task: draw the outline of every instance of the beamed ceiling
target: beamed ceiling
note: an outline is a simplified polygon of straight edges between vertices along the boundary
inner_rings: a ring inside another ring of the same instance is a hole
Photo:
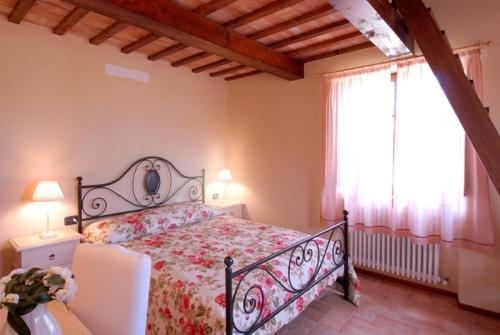
[[[0,0],[0,13],[11,22],[19,23],[24,21],[47,27],[56,35],[73,34],[85,37],[92,45],[109,44],[119,48],[124,53],[142,53],[151,61],[167,62],[174,67],[184,66],[191,68],[193,72],[231,80],[263,72],[268,72],[287,79],[298,79],[303,77],[303,63],[375,46],[325,0],[182,0],[177,2],[164,0],[148,1],[24,0]],[[100,7],[99,3],[126,9],[142,15],[152,22],[141,22],[140,18],[123,15],[112,8]],[[170,31],[154,22],[164,22],[168,25],[185,25],[178,29],[189,34],[180,34],[176,31]],[[202,40],[210,39],[209,33],[223,38],[214,38],[207,43]],[[198,30],[186,26],[191,24],[196,25]],[[227,49],[235,49],[235,52],[226,52]],[[229,39],[225,34],[231,34]]]

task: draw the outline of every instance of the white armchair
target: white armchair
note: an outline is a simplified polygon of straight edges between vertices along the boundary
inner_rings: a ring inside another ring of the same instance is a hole
[[[75,250],[72,268],[78,288],[75,297],[69,307],[94,335],[137,335],[145,333],[146,325],[151,265],[151,260],[147,255],[136,253],[117,245],[107,245],[79,244]]]

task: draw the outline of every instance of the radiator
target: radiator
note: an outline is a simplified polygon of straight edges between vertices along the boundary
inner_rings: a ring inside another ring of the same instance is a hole
[[[438,284],[441,280],[439,273],[440,254],[439,244],[418,245],[412,242],[410,238],[406,237],[394,237],[383,234],[369,234],[359,231],[349,233],[349,250],[351,258],[354,264],[363,267],[420,281],[427,283]]]

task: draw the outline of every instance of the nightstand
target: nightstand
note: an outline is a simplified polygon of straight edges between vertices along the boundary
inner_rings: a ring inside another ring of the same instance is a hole
[[[209,204],[220,209],[225,212],[226,215],[231,216],[237,218],[243,218],[243,210],[244,204],[240,202],[228,201],[216,201],[218,202],[211,203]]]
[[[45,269],[51,266],[62,266],[71,268],[74,250],[80,242],[82,235],[75,231],[68,229],[56,231],[57,236],[49,239],[42,239],[36,234],[10,239],[10,243],[16,251],[14,258],[13,265],[16,268],[23,268],[28,269],[34,267]]]

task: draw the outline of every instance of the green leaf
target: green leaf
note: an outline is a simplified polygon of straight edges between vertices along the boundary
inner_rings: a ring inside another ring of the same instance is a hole
[[[7,321],[12,328],[20,335],[31,335],[31,331],[30,330],[24,321],[21,317],[11,312],[9,312],[7,317]]]
[[[47,280],[47,282],[51,285],[56,285],[61,286],[65,284],[65,281],[61,276],[57,275],[53,275],[55,276],[50,276]]]
[[[29,278],[41,269],[39,268],[33,267],[35,268],[32,268],[23,274],[22,273],[21,277],[17,280],[23,283]]]

